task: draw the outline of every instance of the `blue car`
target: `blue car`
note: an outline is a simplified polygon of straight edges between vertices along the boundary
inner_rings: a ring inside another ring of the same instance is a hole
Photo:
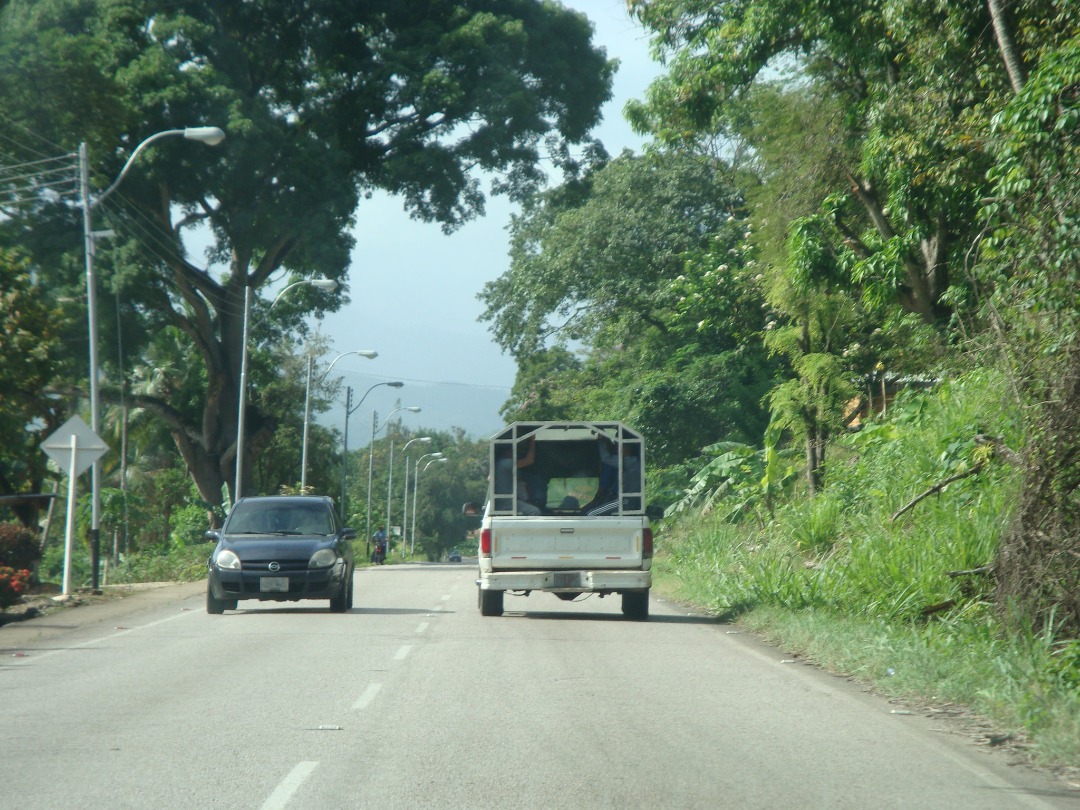
[[[236,609],[240,600],[289,601],[328,599],[332,612],[345,612],[352,607],[354,560],[352,541],[356,531],[342,526],[331,499],[323,496],[270,496],[242,498],[234,505],[220,531],[207,531],[206,537],[217,542],[208,562],[207,612],[213,615]]]

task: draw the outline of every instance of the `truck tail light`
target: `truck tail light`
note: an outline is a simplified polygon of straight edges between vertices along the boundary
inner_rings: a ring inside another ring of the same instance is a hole
[[[480,541],[480,556],[483,557],[490,558],[492,554],[492,533],[490,528],[485,528],[481,530]],[[650,539],[650,548],[651,546],[651,537]]]
[[[642,558],[651,558],[653,555],[653,536],[651,528],[644,528],[642,534]]]

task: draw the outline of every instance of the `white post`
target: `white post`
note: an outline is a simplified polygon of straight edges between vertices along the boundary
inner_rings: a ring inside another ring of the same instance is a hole
[[[77,436],[73,433],[71,437],[71,457],[69,471],[69,481],[65,538],[65,550],[63,576],[62,593],[65,597],[71,593],[71,559],[73,551],[73,545],[75,524],[76,496]]]
[[[416,514],[416,509],[418,497],[418,480],[420,459],[418,459],[414,466],[413,485],[413,497],[412,518],[411,525],[412,529],[411,540],[411,550],[415,552]]]
[[[409,461],[408,456],[405,456],[405,471],[403,493],[402,539],[403,549],[408,536],[408,495],[409,473]]]
[[[386,529],[388,537],[388,553],[389,551],[389,538],[391,526],[391,505],[392,483],[393,459],[394,443],[391,439],[388,473],[388,490],[387,499],[386,522]]]
[[[366,518],[367,523],[366,532],[366,542],[369,547],[372,534],[370,530],[371,524],[371,504],[372,488],[373,458],[377,419],[377,411],[373,411],[372,420],[371,439],[368,450],[369,458],[369,466],[367,482],[367,495]]]

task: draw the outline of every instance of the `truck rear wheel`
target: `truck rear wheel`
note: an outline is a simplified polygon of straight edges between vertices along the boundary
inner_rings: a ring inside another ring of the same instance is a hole
[[[647,621],[649,612],[649,591],[640,591],[626,592],[622,594],[622,613],[629,619],[637,621]]]
[[[503,602],[504,592],[495,590],[484,590],[478,588],[478,599],[480,611],[483,616],[501,616],[503,612]]]

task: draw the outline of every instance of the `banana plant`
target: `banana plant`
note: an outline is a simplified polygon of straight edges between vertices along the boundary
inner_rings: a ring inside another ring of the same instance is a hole
[[[760,516],[757,508],[763,505],[771,517],[777,496],[792,483],[797,471],[795,463],[796,451],[779,447],[782,428],[773,422],[765,432],[763,447],[759,449],[747,444],[732,442],[719,442],[704,448],[703,453],[712,456],[711,460],[692,477],[683,497],[669,508],[671,513],[694,509],[706,514],[718,509],[724,509],[724,518],[730,522],[738,522],[748,515]]]

